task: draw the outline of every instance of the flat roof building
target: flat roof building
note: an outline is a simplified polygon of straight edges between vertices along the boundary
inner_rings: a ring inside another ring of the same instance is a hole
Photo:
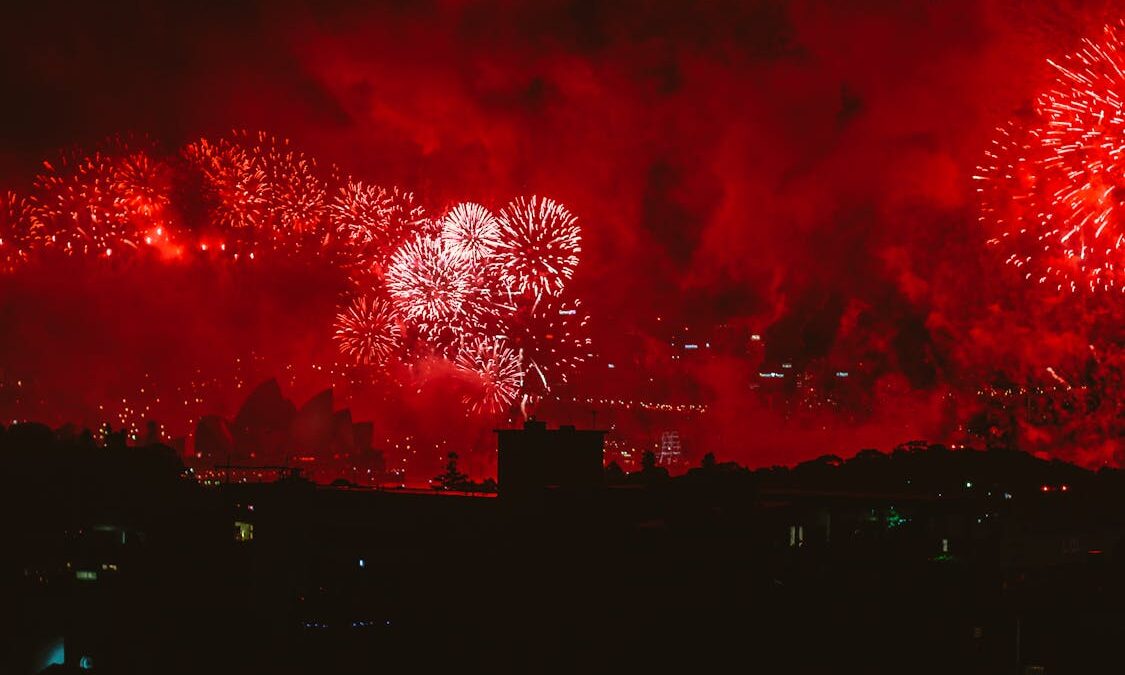
[[[556,429],[548,429],[546,423],[532,418],[525,422],[522,429],[497,429],[498,441],[498,488],[500,497],[526,495],[547,489],[558,489],[570,491],[581,491],[599,488],[604,485],[604,442],[606,430],[580,430],[571,425],[563,425]]]

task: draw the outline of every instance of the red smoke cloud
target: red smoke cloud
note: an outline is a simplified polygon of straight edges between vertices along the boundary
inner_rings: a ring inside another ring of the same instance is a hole
[[[1042,380],[1049,365],[1073,373],[1083,368],[1090,344],[1117,344],[1112,312],[1032,293],[984,247],[969,178],[994,128],[1027,106],[1049,76],[1044,58],[1067,51],[1114,15],[1106,3],[711,3],[697,7],[587,2],[533,4],[439,2],[368,7],[243,4],[222,10],[155,8],[137,14],[89,9],[73,15],[38,10],[6,27],[0,85],[19,104],[0,111],[0,167],[18,189],[53,148],[127,130],[150,132],[168,147],[234,127],[267,129],[289,137],[311,154],[365,180],[413,189],[434,213],[463,198],[497,207],[516,194],[547,194],[567,204],[583,225],[583,258],[574,282],[593,319],[595,345],[606,354],[626,353],[637,343],[652,347],[639,365],[666,368],[666,324],[744,324],[764,333],[768,363],[825,364],[862,371],[861,413],[784,422],[746,389],[760,370],[756,360],[724,359],[675,371],[712,411],[693,428],[700,447],[756,465],[892,445],[911,438],[956,439],[993,413],[976,393],[1002,376],[1018,383]],[[205,368],[214,357],[266,351],[270,366],[332,348],[316,331],[337,300],[338,281],[280,269],[256,281],[202,279],[203,271],[153,272],[135,290],[118,278],[56,278],[50,269],[5,284],[5,372],[25,373],[52,399],[65,389],[60,416],[94,404],[104,392],[96,384],[66,390],[67,378],[98,363],[123,379],[143,370],[133,360]],[[1044,436],[1024,424],[1020,443],[1090,464],[1116,452],[1077,434]],[[213,402],[230,415],[235,392]],[[50,327],[58,313],[72,318],[65,329]],[[353,401],[372,415],[383,405]],[[58,332],[93,326],[79,338]]]

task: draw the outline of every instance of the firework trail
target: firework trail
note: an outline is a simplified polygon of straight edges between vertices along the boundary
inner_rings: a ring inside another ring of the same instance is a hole
[[[499,222],[484,206],[470,202],[464,202],[453,207],[441,221],[441,237],[451,249],[475,262],[491,257],[499,244]]]
[[[455,359],[455,365],[462,370],[476,376],[480,384],[479,394],[472,396],[466,396],[463,400],[474,412],[486,414],[496,414],[509,409],[520,393],[523,385],[522,355],[519,351],[506,347],[504,339],[488,338],[476,338],[464,345]]]
[[[516,294],[531,294],[537,299],[544,295],[558,295],[572,276],[579,261],[581,234],[575,218],[565,206],[551,199],[533,196],[529,199],[516,198],[499,214],[500,236],[496,251],[496,261],[501,270],[506,287]]]
[[[401,334],[400,321],[393,308],[385,301],[375,298],[361,297],[336,316],[334,336],[338,343],[341,353],[354,359],[357,363],[365,365],[377,365],[386,363],[401,345]]]
[[[1072,389],[1072,386],[1061,376],[1057,372],[1053,367],[1047,367],[1046,371],[1056,382],[1064,387],[1068,390]]]

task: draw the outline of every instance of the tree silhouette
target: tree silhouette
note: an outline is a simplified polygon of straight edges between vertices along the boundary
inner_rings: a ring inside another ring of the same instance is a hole
[[[605,468],[606,483],[610,485],[620,485],[626,483],[626,474],[616,461],[611,461]]]
[[[450,490],[467,491],[471,486],[467,475],[459,471],[457,464],[458,456],[456,452],[450,452],[447,456],[448,461],[446,465],[446,471],[433,479],[433,485],[434,489],[443,490]]]
[[[640,476],[642,482],[646,484],[665,481],[669,479],[669,473],[667,469],[658,465],[654,451],[646,451],[642,457]]]

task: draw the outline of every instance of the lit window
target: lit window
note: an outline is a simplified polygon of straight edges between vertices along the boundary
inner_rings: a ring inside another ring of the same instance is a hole
[[[242,521],[235,521],[234,526],[235,527],[234,536],[236,542],[248,542],[253,540],[254,532],[253,523]]]

